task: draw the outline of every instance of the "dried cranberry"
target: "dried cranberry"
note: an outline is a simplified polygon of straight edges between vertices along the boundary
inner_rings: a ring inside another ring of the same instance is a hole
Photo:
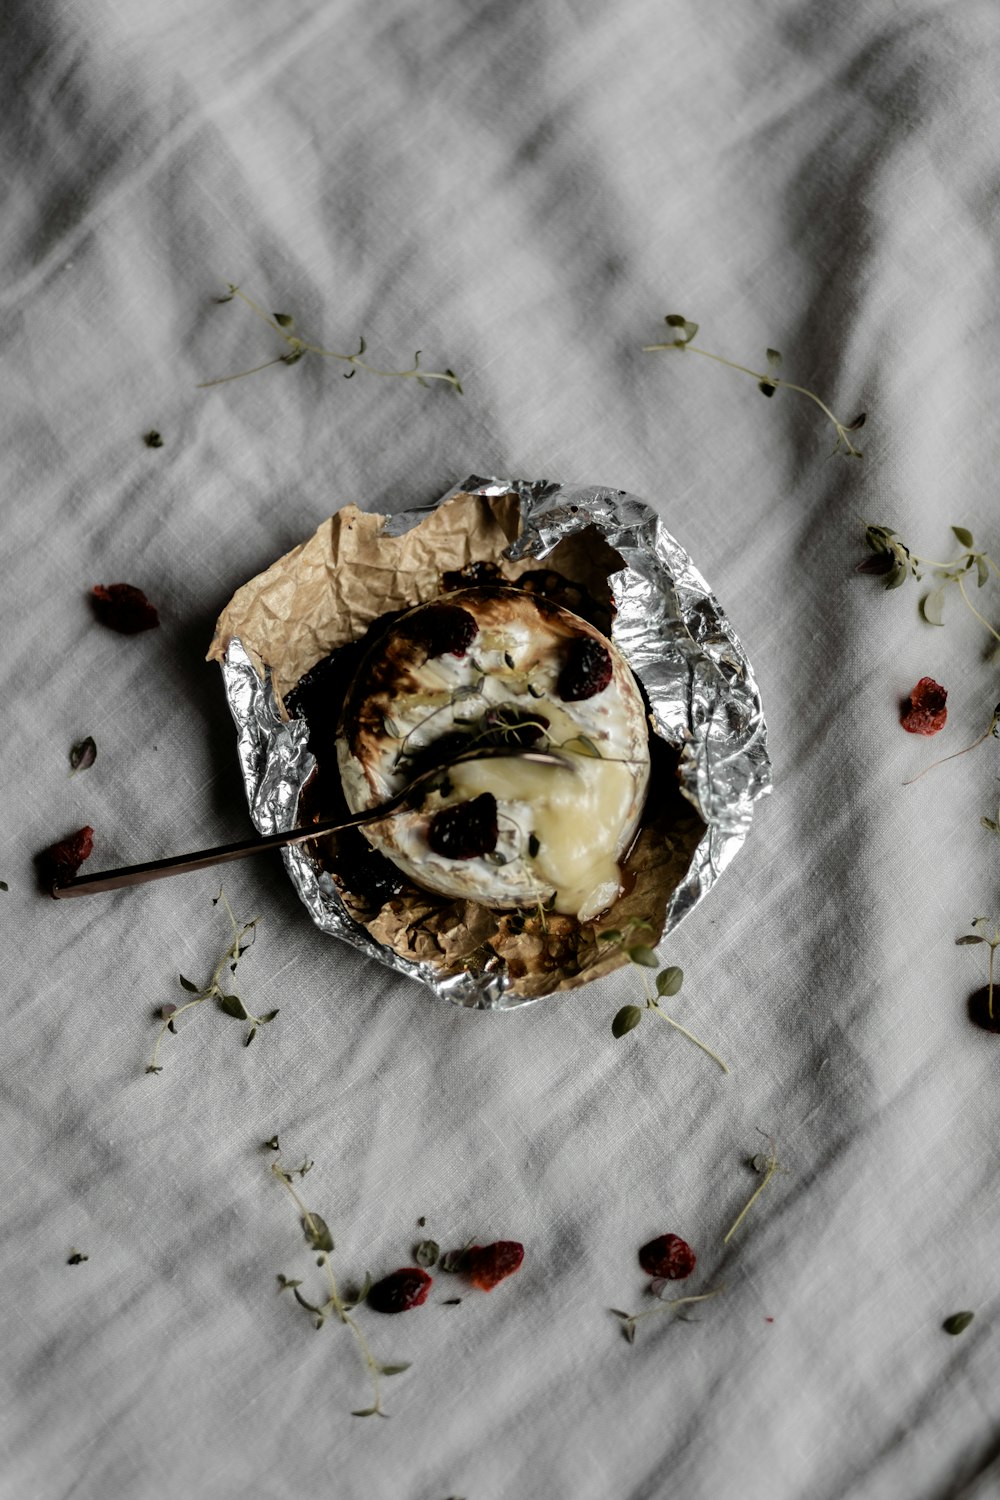
[[[464,656],[478,633],[479,628],[473,616],[461,606],[445,603],[429,605],[401,624],[401,633],[425,648],[429,659],[448,653],[460,657]]]
[[[557,684],[557,693],[562,700],[567,702],[584,700],[593,697],[605,689],[611,681],[613,670],[611,657],[607,648],[591,636],[577,637],[570,645]]]
[[[487,1246],[471,1246],[468,1250],[463,1268],[475,1286],[484,1291],[490,1291],[500,1282],[517,1271],[521,1266],[524,1256],[524,1246],[518,1242],[500,1241]]]
[[[642,1269],[652,1277],[673,1280],[685,1279],[695,1268],[696,1256],[688,1244],[675,1234],[667,1234],[655,1238],[640,1249],[638,1258]]]
[[[159,626],[159,617],[157,611],[140,589],[125,583],[108,585],[96,585],[92,591],[93,607],[101,623],[122,634],[132,635]]]
[[[492,794],[484,793],[474,799],[440,810],[431,820],[428,830],[428,843],[434,852],[448,859],[470,859],[494,851],[498,837],[497,802]]]
[[[43,879],[48,883],[63,883],[75,877],[80,867],[92,853],[94,829],[89,826],[84,826],[71,835],[45,849],[37,859]]]
[[[990,991],[988,986],[979,989],[970,996],[968,1003],[968,1015],[971,1022],[983,1029],[995,1033],[1000,1033],[1000,983],[994,987],[992,998],[992,1014],[990,1014]]]
[[[934,735],[944,726],[947,715],[946,707],[947,691],[930,677],[923,677],[916,685],[904,703],[901,724],[907,732],[924,735]]]
[[[424,1303],[432,1284],[432,1278],[425,1270],[413,1267],[398,1269],[381,1279],[371,1287],[367,1297],[368,1305],[375,1311],[392,1314],[408,1310]]]

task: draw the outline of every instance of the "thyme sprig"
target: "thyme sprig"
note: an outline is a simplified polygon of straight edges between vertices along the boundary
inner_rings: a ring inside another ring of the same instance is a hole
[[[374,1356],[362,1329],[351,1313],[367,1297],[373,1281],[368,1273],[359,1289],[345,1296],[338,1288],[331,1259],[335,1243],[324,1219],[307,1208],[292,1179],[303,1177],[313,1164],[307,1160],[298,1168],[290,1171],[283,1166],[279,1158],[272,1162],[270,1170],[295,1203],[307,1244],[316,1255],[316,1263],[325,1273],[328,1293],[322,1302],[311,1302],[300,1291],[302,1281],[278,1275],[278,1291],[291,1290],[298,1304],[312,1316],[316,1329],[321,1329],[329,1319],[335,1318],[351,1329],[359,1348],[372,1384],[373,1397],[371,1406],[351,1412],[355,1417],[388,1416],[382,1407],[381,1379],[406,1371],[410,1367],[408,1363],[382,1364]]]
[[[762,1180],[747,1201],[723,1237],[722,1243],[727,1245],[739,1228],[755,1203],[780,1167],[773,1138],[767,1137],[771,1152],[766,1158],[763,1153],[758,1153],[748,1163],[754,1171],[761,1174]]]
[[[985,917],[976,917],[971,921],[972,932],[956,939],[956,946],[987,944],[989,948],[987,991],[987,1017],[991,1023],[994,1019],[994,978],[995,952],[1000,943],[1000,926],[993,924]],[[993,937],[988,937],[975,929],[988,928],[992,925]]]
[[[850,435],[860,430],[866,421],[866,413],[862,412],[849,423],[841,422],[825,402],[811,390],[779,377],[775,373],[782,363],[782,355],[775,349],[766,349],[766,371],[756,370],[694,345],[692,341],[700,326],[679,314],[669,314],[665,318],[666,325],[676,331],[674,340],[643,346],[643,352],[681,351],[699,355],[748,376],[757,382],[758,388],[765,397],[772,398],[776,390],[785,389],[802,395],[815,404],[831,422],[837,432],[837,443],[830,456],[842,451],[845,457],[862,458],[862,452],[852,444]]]
[[[214,999],[222,1012],[240,1021],[249,1021],[250,1027],[243,1044],[249,1046],[260,1027],[271,1023],[280,1012],[276,1009],[259,1016],[249,1011],[239,996],[223,989],[223,976],[228,967],[230,975],[235,975],[239,961],[255,940],[259,917],[240,925],[222,888],[213,900],[213,906],[221,902],[229,919],[232,931],[232,941],[217,963],[207,984],[201,988],[182,974],[178,976],[180,987],[193,997],[179,1006],[168,1004],[161,1007],[162,1022],[146,1072],[156,1074],[164,1071],[158,1061],[160,1047],[167,1032],[176,1034],[176,1021],[183,1013]]]
[[[205,389],[247,377],[277,364],[294,365],[309,354],[348,364],[351,368],[343,373],[348,380],[360,369],[370,374],[386,378],[412,379],[426,389],[431,381],[443,382],[462,395],[462,387],[456,374],[450,368],[440,372],[422,369],[420,365],[421,350],[415,353],[413,367],[402,370],[388,370],[375,367],[362,359],[367,349],[366,340],[362,336],[354,353],[332,350],[306,340],[293,331],[295,319],[287,313],[268,313],[234,284],[229,283],[227,294],[216,300],[225,304],[237,297],[244,303],[280,337],[287,346],[286,351],[248,369],[199,383],[197,389]]]
[[[612,1023],[612,1033],[615,1038],[621,1038],[640,1024],[645,1010],[652,1010],[714,1060],[726,1075],[730,1071],[725,1062],[708,1046],[662,1008],[657,999],[676,995],[683,985],[683,972],[679,967],[671,965],[660,970],[655,979],[655,996],[650,985],[646,970],[659,968],[660,960],[654,949],[637,939],[642,932],[651,933],[655,930],[645,921],[632,918],[623,929],[608,929],[597,934],[598,941],[616,947],[626,954],[629,961],[640,973],[645,994],[645,1006],[627,1004],[617,1012]]]
[[[721,1294],[726,1288],[720,1287],[705,1293],[688,1295],[675,1298],[666,1298],[661,1295],[663,1287],[656,1291],[657,1283],[653,1282],[651,1291],[658,1299],[660,1305],[632,1315],[619,1309],[610,1309],[614,1316],[622,1320],[622,1330],[627,1342],[634,1344],[638,1323],[648,1317],[665,1312],[674,1314],[679,1321],[695,1321],[685,1317],[678,1309],[690,1305],[704,1302]]]
[[[931,570],[937,582],[921,600],[920,609],[925,622],[938,626],[944,625],[944,604],[949,590],[956,588],[966,606],[1000,645],[1000,634],[973,604],[965,584],[974,570],[978,588],[982,588],[992,576],[1000,577],[1000,567],[988,553],[976,547],[973,535],[968,528],[954,525],[950,528],[962,548],[955,558],[943,561],[935,560],[912,551],[893,528],[865,523],[865,540],[874,555],[858,565],[857,572],[883,577],[886,589],[899,588],[911,577],[922,582],[925,576],[921,569]]]

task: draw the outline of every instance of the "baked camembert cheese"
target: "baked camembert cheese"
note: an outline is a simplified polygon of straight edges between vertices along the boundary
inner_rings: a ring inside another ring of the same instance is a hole
[[[585,620],[541,596],[511,586],[463,589],[405,612],[383,633],[364,657],[344,704],[337,740],[338,763],[346,799],[352,813],[374,808],[403,789],[421,770],[481,748],[510,747],[510,757],[462,760],[434,777],[414,804],[364,827],[366,838],[421,888],[499,908],[529,908],[544,903],[585,922],[609,908],[621,890],[620,865],[639,827],[649,779],[648,729],[643,699],[629,667],[611,642]],[[539,764],[518,757],[526,749],[558,751],[568,765]]]

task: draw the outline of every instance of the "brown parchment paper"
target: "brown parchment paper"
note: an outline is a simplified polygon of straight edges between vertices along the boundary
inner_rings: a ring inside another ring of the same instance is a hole
[[[433,510],[419,526],[399,537],[383,534],[387,517],[365,512],[350,504],[322,524],[312,537],[238,590],[219,618],[207,659],[221,661],[232,637],[240,639],[258,666],[268,664],[276,692],[281,700],[305,673],[334,650],[362,636],[372,621],[384,613],[424,602],[441,592],[441,573],[460,569],[475,560],[499,561],[502,551],[518,534],[519,504],[515,495],[490,498],[460,494]]]

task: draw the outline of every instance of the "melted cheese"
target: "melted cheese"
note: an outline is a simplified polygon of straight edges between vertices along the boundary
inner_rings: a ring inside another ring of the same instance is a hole
[[[622,826],[626,823],[634,793],[634,776],[627,765],[576,754],[572,768],[538,764],[515,758],[463,763],[451,768],[449,777],[461,800],[487,792],[494,794],[504,816],[518,824],[522,855],[533,867],[538,877],[555,891],[555,911],[571,915],[603,908],[618,892],[620,878],[617,855]],[[537,854],[530,854],[531,835],[538,842]]]

